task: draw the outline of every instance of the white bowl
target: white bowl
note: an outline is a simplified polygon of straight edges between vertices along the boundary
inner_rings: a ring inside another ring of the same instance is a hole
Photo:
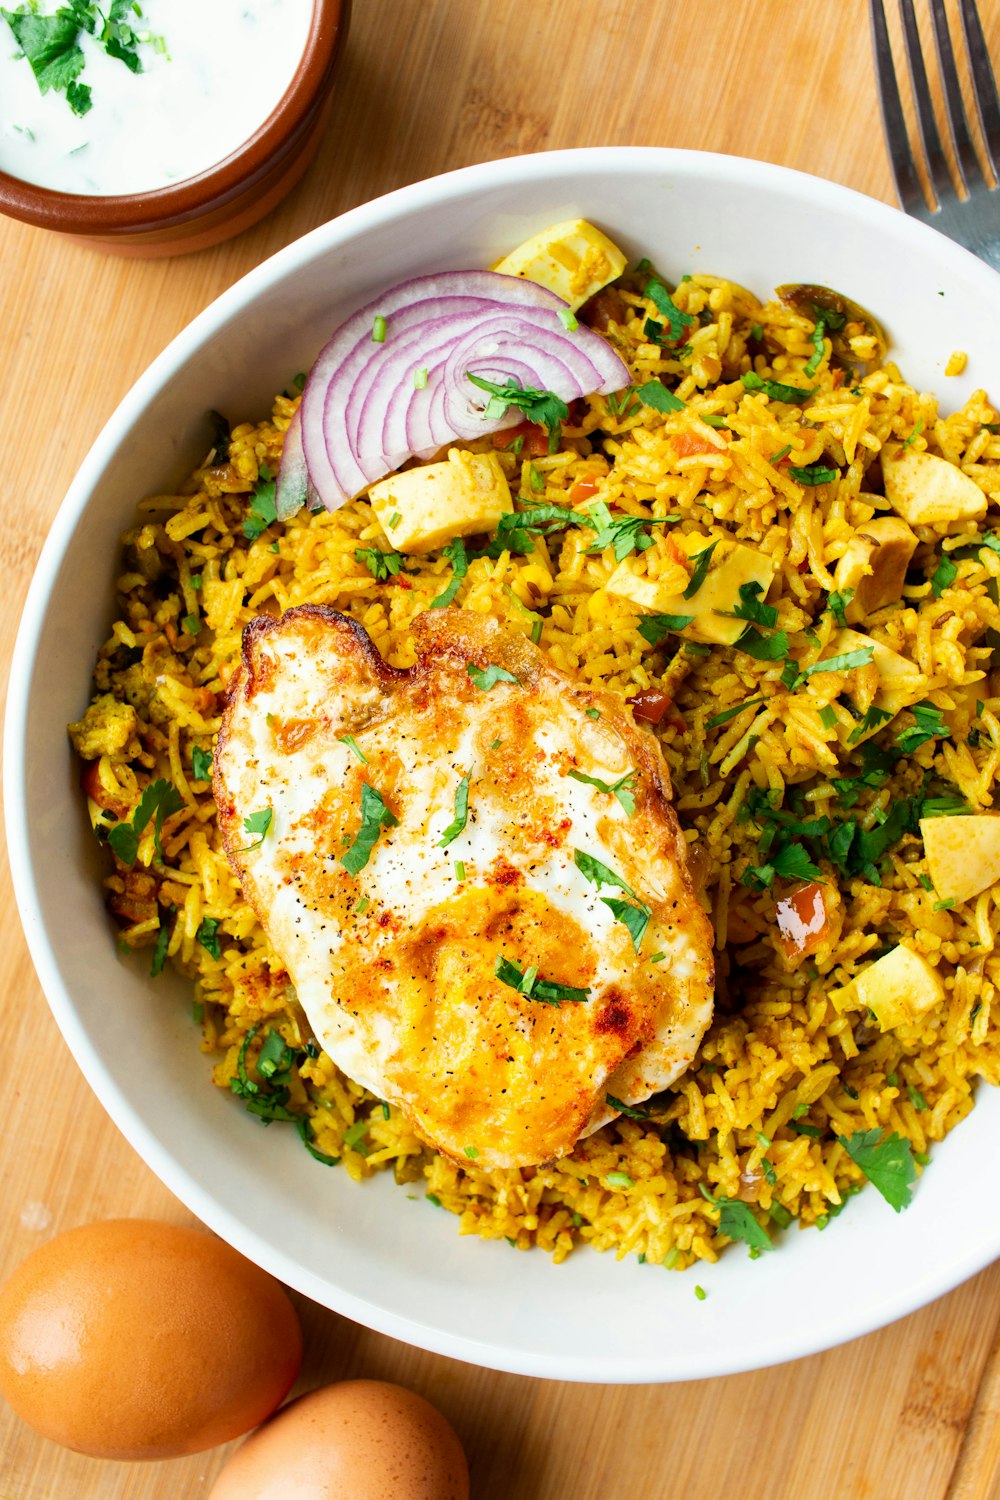
[[[253,1260],[313,1299],[388,1335],[460,1359],[524,1374],[606,1382],[672,1380],[725,1374],[809,1354],[884,1324],[950,1289],[1000,1253],[1000,1195],[982,1193],[982,1163],[992,1161],[1000,1128],[1000,1094],[984,1089],[974,1112],[934,1153],[909,1210],[896,1216],[873,1188],[856,1197],[825,1232],[786,1233],[778,1251],[753,1261],[736,1245],[715,1265],[681,1275],[581,1250],[557,1268],[545,1256],[457,1235],[456,1221],[382,1177],[362,1186],[315,1164],[290,1130],[264,1129],[209,1083],[183,983],[165,977],[153,983],[117,957],[64,726],[86,705],[93,658],[109,624],[118,540],[138,498],[185,474],[205,448],[204,412],[213,407],[241,418],[267,412],[272,393],[308,364],[339,317],[384,287],[423,271],[485,266],[537,228],[579,214],[599,221],[634,257],[647,253],[670,278],[692,268],[728,276],[765,295],[783,281],[815,282],[838,288],[881,318],[906,377],[954,408],[975,385],[1000,394],[1000,279],[954,243],[888,207],[818,179],[734,158],[656,149],[606,149],[536,155],[470,168],[399,191],[352,211],[285,249],[224,294],[172,343],[124,399],[83,464],[48,537],[28,598],[12,667],[4,765],[11,862],[21,915],[42,985],[72,1053],[112,1117],[157,1175],[208,1225]],[[944,381],[943,364],[957,347],[970,351],[968,375]]]

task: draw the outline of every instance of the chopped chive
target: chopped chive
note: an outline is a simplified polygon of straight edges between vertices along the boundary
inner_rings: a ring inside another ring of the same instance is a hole
[[[371,342],[381,343],[385,342],[387,325],[384,315],[375,315],[373,322],[371,338]]]
[[[474,1160],[478,1157],[478,1149],[472,1146],[466,1146],[463,1148],[465,1154],[469,1159]]]
[[[463,861],[454,861],[454,867],[455,877],[457,881],[464,881],[466,877],[465,870],[465,866]]]
[[[387,526],[390,530],[395,528],[399,525],[402,518],[399,512],[393,512],[387,519]]]
[[[413,382],[415,389],[423,389],[427,387],[428,373],[428,367],[422,367],[414,372]]]
[[[558,315],[561,322],[566,329],[571,332],[576,331],[579,325],[576,317],[571,309],[567,307],[559,310]]]
[[[694,1294],[699,1301],[704,1301],[707,1296],[705,1289],[699,1285],[695,1285],[694,1290]]]
[[[606,1182],[610,1186],[624,1188],[628,1188],[633,1186],[633,1180],[626,1173],[614,1171],[607,1174]]]

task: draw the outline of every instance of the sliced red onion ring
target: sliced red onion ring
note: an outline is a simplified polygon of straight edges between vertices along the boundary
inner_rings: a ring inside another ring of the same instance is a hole
[[[567,403],[580,396],[618,391],[630,382],[627,368],[603,337],[581,324],[569,332],[559,315],[568,305],[549,290],[525,280],[482,270],[427,275],[392,288],[346,319],[322,351],[307,380],[297,418],[288,430],[278,482],[278,515],[283,520],[313,495],[332,511],[412,457],[431,458],[451,440],[480,437],[518,424],[525,414],[510,406],[500,418],[483,417],[490,396],[467,379],[468,372],[497,384],[510,383],[554,393]],[[385,341],[372,341],[376,316],[386,319]]]

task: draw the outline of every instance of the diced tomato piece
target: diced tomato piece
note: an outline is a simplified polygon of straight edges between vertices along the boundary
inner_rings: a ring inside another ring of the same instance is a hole
[[[525,421],[513,427],[492,434],[492,442],[495,449],[509,449],[521,438],[520,452],[531,457],[545,456],[549,450],[549,440],[547,431],[540,425],[529,421]]]
[[[779,943],[787,959],[793,960],[808,956],[816,951],[829,934],[830,924],[826,906],[824,887],[817,882],[810,882],[795,888],[787,895],[775,901],[775,911],[779,934]]]
[[[714,444],[700,434],[694,432],[686,431],[672,436],[670,441],[677,458],[683,458],[697,454],[717,454],[721,451],[718,445]]]
[[[634,719],[655,725],[660,723],[673,702],[670,697],[655,688],[642,691],[626,700],[631,707]]]
[[[592,498],[598,492],[598,479],[587,476],[580,479],[574,483],[569,492],[569,498],[571,506],[576,506]]]

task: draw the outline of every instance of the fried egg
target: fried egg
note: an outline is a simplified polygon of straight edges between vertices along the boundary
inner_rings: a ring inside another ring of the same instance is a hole
[[[405,671],[387,665],[360,624],[326,607],[307,605],[255,620],[244,633],[241,664],[231,684],[215,758],[214,789],[225,847],[247,898],[286,968],[318,1040],[343,1073],[402,1111],[422,1138],[454,1159],[488,1169],[535,1165],[568,1154],[580,1137],[674,1082],[692,1061],[713,1009],[712,931],[688,876],[685,844],[671,803],[668,771],[652,733],[636,725],[622,700],[554,667],[538,648],[486,617],[455,609],[426,611],[413,624],[415,664]]]

